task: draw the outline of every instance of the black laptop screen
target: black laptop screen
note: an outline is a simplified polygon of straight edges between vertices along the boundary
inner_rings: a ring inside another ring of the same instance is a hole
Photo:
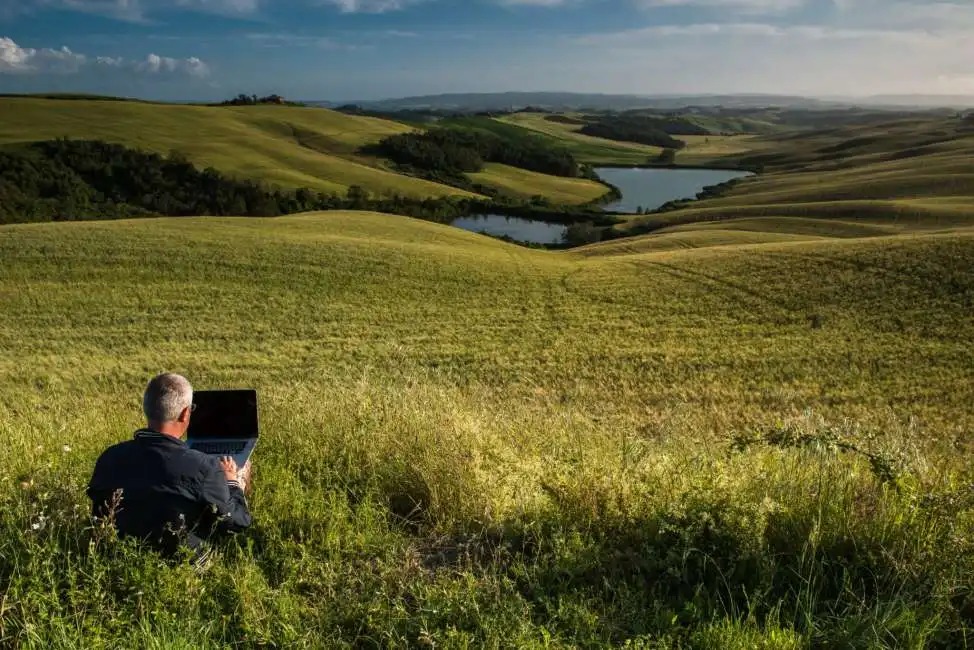
[[[193,401],[197,406],[191,416],[187,437],[196,439],[245,438],[257,438],[258,432],[257,393],[253,390],[227,390],[223,391],[198,391],[193,393]]]

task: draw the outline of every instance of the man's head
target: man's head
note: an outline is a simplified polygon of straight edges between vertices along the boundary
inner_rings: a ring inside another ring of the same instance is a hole
[[[186,378],[176,374],[162,374],[152,379],[146,387],[143,399],[143,409],[150,428],[174,437],[184,436],[188,428],[193,405],[193,388]]]

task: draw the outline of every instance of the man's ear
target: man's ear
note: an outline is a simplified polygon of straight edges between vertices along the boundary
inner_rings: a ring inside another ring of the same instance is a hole
[[[178,418],[178,422],[185,423],[189,421],[191,411],[189,407],[182,409]]]

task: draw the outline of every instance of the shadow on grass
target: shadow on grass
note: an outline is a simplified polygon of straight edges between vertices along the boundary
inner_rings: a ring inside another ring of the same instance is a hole
[[[640,638],[672,638],[689,642],[691,632],[721,620],[748,621],[775,629],[780,623],[801,633],[813,647],[954,647],[970,641],[971,593],[962,587],[949,602],[939,596],[949,576],[937,573],[942,567],[921,564],[922,558],[895,557],[880,541],[837,535],[817,538],[811,519],[797,515],[776,515],[757,526],[732,504],[690,504],[680,512],[662,512],[650,517],[608,523],[600,527],[574,528],[554,520],[527,528],[431,539],[416,547],[427,571],[472,572],[485,578],[500,575],[514,583],[516,591],[531,609],[535,625],[557,632],[561,638],[591,638],[610,645]]]

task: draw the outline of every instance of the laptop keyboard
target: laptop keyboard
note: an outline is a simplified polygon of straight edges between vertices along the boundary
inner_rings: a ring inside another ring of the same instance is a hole
[[[233,455],[241,453],[246,448],[246,442],[202,441],[195,441],[192,446],[193,449],[209,455]]]

